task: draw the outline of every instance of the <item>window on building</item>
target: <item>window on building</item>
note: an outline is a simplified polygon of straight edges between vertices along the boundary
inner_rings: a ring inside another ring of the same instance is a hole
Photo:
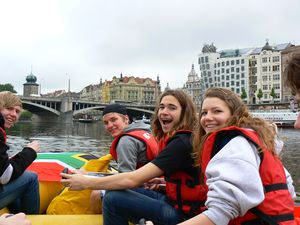
[[[241,80],[241,85],[245,85],[245,80]]]
[[[274,65],[273,67],[273,71],[279,71],[280,70],[280,66],[278,65]]]
[[[208,63],[208,56],[205,56],[205,63]]]
[[[234,67],[231,67],[231,72],[234,72]]]
[[[231,74],[231,79],[234,79],[235,77],[235,75],[233,74]]]
[[[234,81],[231,81],[231,86],[234,86]]]
[[[279,62],[280,59],[279,56],[274,56],[273,58],[273,62]]]
[[[243,73],[241,73],[241,78],[244,78],[245,76],[245,74]]]
[[[226,66],[229,66],[230,62],[228,61],[226,61]]]
[[[226,69],[226,74],[229,74],[229,69]]]
[[[273,86],[275,90],[279,90],[280,88],[280,84],[274,84]]]
[[[268,90],[268,85],[263,85],[263,90]]]
[[[273,80],[276,81],[280,80],[280,75],[278,74],[273,74]]]
[[[268,58],[267,57],[263,57],[262,59],[262,63],[267,63],[268,62]]]
[[[226,87],[229,87],[229,82],[226,82]]]
[[[268,81],[268,76],[262,76],[263,81]]]
[[[223,60],[222,64],[223,68],[225,66],[225,62]]]
[[[245,62],[245,60],[243,59],[241,59],[241,64],[244,64]]]
[[[267,72],[268,71],[268,67],[267,66],[263,66],[262,68],[262,72]]]

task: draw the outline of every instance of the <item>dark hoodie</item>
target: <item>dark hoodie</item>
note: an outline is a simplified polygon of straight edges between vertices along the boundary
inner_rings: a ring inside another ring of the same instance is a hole
[[[5,121],[1,113],[0,114],[0,125],[1,129],[0,136],[0,185],[4,185],[18,178],[35,159],[37,154],[36,153],[32,148],[26,147],[20,152],[12,157],[13,158],[9,158],[7,151],[9,148],[5,142],[5,134],[6,136],[4,125]]]

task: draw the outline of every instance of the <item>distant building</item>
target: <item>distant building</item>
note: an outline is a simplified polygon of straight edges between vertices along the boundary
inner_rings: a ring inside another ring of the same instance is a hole
[[[127,76],[123,77],[122,72],[119,77],[114,76],[111,82],[106,84],[109,86],[109,95],[110,101],[123,101],[127,103],[131,102],[133,103],[150,104],[154,104],[159,95],[160,95],[161,91],[160,81],[158,75],[156,81],[149,78],[141,78],[132,76],[128,77]],[[106,90],[107,92],[107,87]]]
[[[81,90],[79,94],[80,94],[80,99],[90,101],[100,102],[102,101],[101,98],[102,94],[101,88],[102,82],[101,80],[100,84],[92,84],[85,87]]]
[[[198,57],[198,61],[203,80],[204,88],[206,89],[210,87],[224,87],[230,89],[239,95],[241,95],[244,89],[247,96],[244,100],[248,103],[254,104],[258,102],[268,103],[272,101],[277,102],[285,101],[281,91],[283,87],[282,85],[281,62],[281,52],[293,45],[289,43],[270,46],[268,40],[262,48],[248,48],[228,50],[224,50],[217,52],[215,46],[204,45],[202,52]],[[260,88],[263,93],[262,99],[258,99],[257,94]],[[274,99],[270,94],[273,87],[275,91],[275,95]]]
[[[192,99],[197,108],[201,108],[200,107],[202,101],[203,91],[203,82],[202,80],[195,71],[194,66],[194,64],[192,64],[192,67],[190,72],[188,75],[188,79],[183,88],[184,92],[186,92]]]
[[[106,81],[102,84],[101,88],[102,96],[102,102],[105,103],[110,103],[111,99],[110,101],[111,98],[110,97],[110,86],[112,82],[113,81],[109,81],[105,80]]]
[[[26,78],[26,80],[27,82],[23,84],[23,96],[25,97],[34,96],[32,95],[36,96],[39,95],[39,84],[36,83],[37,79],[35,75],[32,74],[32,71]]]

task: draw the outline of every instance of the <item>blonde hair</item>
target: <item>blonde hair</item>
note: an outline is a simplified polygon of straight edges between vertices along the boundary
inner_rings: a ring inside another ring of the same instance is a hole
[[[15,106],[20,106],[22,109],[22,104],[21,100],[18,96],[11,92],[7,91],[4,91],[0,92],[0,110],[4,109],[5,108],[9,108]]]
[[[170,132],[170,134],[174,133],[174,131],[179,130],[193,130],[195,126],[197,123],[197,119],[196,110],[194,105],[190,97],[186,93],[179,89],[174,89],[176,90],[168,90],[163,93],[160,97],[156,105],[155,111],[153,117],[152,124],[151,122],[153,134],[159,141],[164,135],[164,133],[161,127],[158,116],[159,107],[159,103],[160,105],[162,99],[166,96],[171,96],[175,97],[178,101],[182,109],[179,122],[176,124]]]
[[[249,112],[247,107],[240,97],[230,90],[225,88],[214,87],[207,89],[203,99],[214,97],[224,101],[230,110],[231,116],[224,125],[223,127],[234,126],[245,128],[250,128],[254,130],[258,135],[262,143],[266,146],[269,151],[275,152],[274,147],[274,135],[273,128],[270,127],[269,123],[259,118],[253,118]],[[203,149],[203,145],[205,141],[210,134],[206,134],[206,133],[202,126],[198,123],[193,136],[193,155],[195,159],[195,163],[197,166],[201,162],[201,158]],[[199,122],[201,119],[201,114],[202,106],[201,104],[199,116]]]

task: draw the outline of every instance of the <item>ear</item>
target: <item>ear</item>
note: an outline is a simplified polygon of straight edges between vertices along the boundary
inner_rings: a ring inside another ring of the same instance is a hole
[[[130,120],[128,115],[125,115],[125,123],[128,124],[130,123]]]

